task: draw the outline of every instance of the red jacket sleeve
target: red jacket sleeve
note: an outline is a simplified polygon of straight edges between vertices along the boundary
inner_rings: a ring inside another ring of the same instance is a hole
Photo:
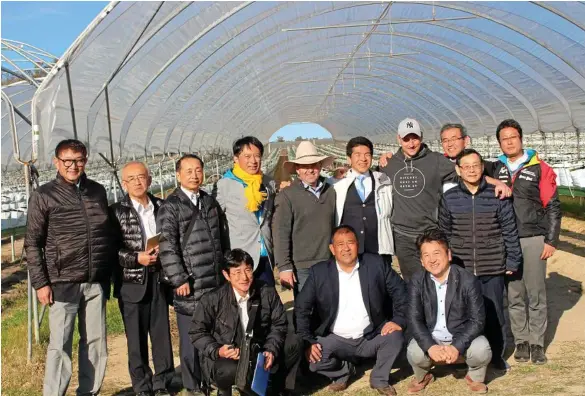
[[[540,197],[541,202],[543,207],[546,207],[553,197],[555,196],[557,188],[556,179],[557,176],[553,169],[545,162],[540,162],[541,171],[541,175],[539,183]]]

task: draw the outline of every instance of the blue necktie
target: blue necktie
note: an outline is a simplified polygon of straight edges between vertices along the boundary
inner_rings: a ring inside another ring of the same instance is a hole
[[[366,177],[365,175],[359,175],[356,179],[356,184],[355,182],[356,189],[362,201],[363,203],[366,199],[365,194],[365,190],[364,181]]]

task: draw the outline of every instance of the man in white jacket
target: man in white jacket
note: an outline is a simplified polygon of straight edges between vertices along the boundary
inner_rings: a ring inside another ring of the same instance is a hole
[[[394,253],[392,229],[390,220],[392,208],[392,186],[391,181],[385,174],[369,170],[372,164],[373,146],[372,142],[364,137],[354,137],[347,143],[346,151],[351,167],[345,178],[334,184],[334,188],[336,192],[336,225],[344,224],[349,225],[356,230],[359,241],[359,255],[365,252],[383,255],[387,263],[391,263],[391,257]]]

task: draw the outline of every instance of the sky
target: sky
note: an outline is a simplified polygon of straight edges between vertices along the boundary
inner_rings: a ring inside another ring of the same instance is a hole
[[[31,2],[13,1],[2,1],[0,6],[1,18],[1,37],[26,43],[44,50],[58,57],[64,54],[69,47],[80,34],[105,7],[109,2],[87,1],[88,2],[75,1],[68,2],[62,1],[35,1]],[[306,138],[330,138],[331,134],[319,125],[306,123],[297,123],[288,125],[273,134],[270,140],[275,141],[278,136],[282,136],[287,140],[293,140],[299,136]]]

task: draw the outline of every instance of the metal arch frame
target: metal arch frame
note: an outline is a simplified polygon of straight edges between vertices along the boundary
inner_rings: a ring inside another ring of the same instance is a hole
[[[434,6],[444,8],[465,12],[490,21],[507,28],[525,37],[541,47],[545,49],[565,63],[577,73],[582,75],[584,77],[575,66],[547,45],[546,45],[536,38],[526,32],[523,31],[500,19],[498,19],[479,10],[462,7],[451,3],[433,2]],[[428,2],[413,1],[414,4],[429,5]],[[522,16],[506,11],[506,13],[512,14],[521,19],[527,19]],[[535,23],[544,28],[548,29],[547,27],[533,20],[529,20],[533,23]],[[575,41],[556,31],[549,29],[557,34],[566,37],[568,40]]]
[[[492,69],[473,57],[445,44],[436,42],[425,38],[393,32],[394,36],[409,38],[417,40],[424,41],[437,46],[442,47],[460,55],[461,56],[470,60],[487,70],[494,75],[496,79],[489,78],[495,83],[509,92],[527,108],[531,114],[537,126],[540,127],[539,118],[537,112],[527,99],[515,88],[511,84],[501,77]],[[497,79],[503,81],[506,84],[497,83]],[[474,69],[483,74],[479,69]],[[381,35],[386,33],[377,33]]]
[[[498,84],[501,87],[501,84]],[[496,83],[497,84],[497,83]]]
[[[356,3],[358,4],[353,4],[349,6],[344,6],[339,8],[332,11],[328,10],[323,10],[325,11],[315,14],[311,14],[311,18],[321,15],[325,13],[332,12],[349,8],[365,6],[375,5],[379,3]],[[151,35],[145,39],[145,42],[137,51],[145,45],[153,37],[161,30],[164,28],[165,24],[161,24],[160,28],[153,31]],[[93,125],[89,126],[95,122],[88,120],[88,130],[93,129]],[[130,56],[127,63],[123,65],[123,67],[127,66],[130,62],[130,58],[133,58],[136,52]],[[173,17],[166,18],[167,22],[170,20],[174,19],[175,15],[171,16]],[[90,110],[96,101],[97,101],[98,97],[96,98],[90,107]],[[95,111],[96,115],[99,110],[100,105]],[[89,112],[94,118],[93,112]],[[114,83],[114,90],[116,86]],[[117,73],[117,75],[118,76],[121,74]],[[172,32],[169,32],[170,35]],[[184,9],[188,7],[184,7]],[[145,54],[143,57],[147,55]],[[121,75],[125,75],[125,73]]]
[[[562,93],[555,88],[549,81],[548,79],[543,76],[537,71],[517,56],[512,54],[508,51],[498,46],[486,38],[478,37],[478,35],[468,31],[473,29],[461,28],[464,30],[467,37],[472,37],[488,44],[494,47],[504,51],[511,57],[519,61],[527,70],[531,71],[531,74],[524,72],[522,72],[533,80],[538,82],[541,86],[558,99],[567,112],[571,121],[573,120],[572,112],[568,102]],[[530,55],[526,50],[511,43],[505,42],[505,45],[509,45],[516,48],[522,52]],[[576,85],[582,89],[585,94],[585,87],[581,87],[578,83],[571,79],[574,85]],[[452,27],[448,27],[441,25],[441,27],[458,32],[457,30]],[[539,79],[533,78],[532,73],[538,76]],[[553,66],[545,62],[548,66],[552,67]],[[497,38],[495,39],[502,41],[501,39]]]
[[[566,20],[574,25],[579,28],[585,31],[585,24],[582,24],[568,15],[557,9],[553,7],[548,6],[547,3],[538,1],[530,1],[530,3],[545,9],[550,12]]]
[[[253,3],[248,1],[240,4],[224,15],[211,23],[188,42],[170,59],[163,66],[150,80],[144,87],[141,92],[134,101],[128,110],[122,124],[120,143],[124,140],[132,118],[134,118],[135,108],[141,108],[142,106],[137,107],[149,98],[143,99],[144,95],[153,84],[166,73],[170,73],[172,70],[171,66],[191,48],[198,40],[217,27],[223,22],[241,10],[249,6]],[[123,149],[122,145],[120,148]]]
[[[170,96],[173,96],[175,92],[190,75],[200,66],[212,57],[216,53],[218,52],[234,38],[268,18],[274,14],[270,14],[241,31],[218,47],[215,51],[208,55],[205,59],[200,62],[198,66],[185,77],[177,86]],[[331,10],[325,10],[321,12],[308,14],[302,16],[293,21],[292,23],[297,23],[302,20],[314,18],[316,16],[322,15],[326,13],[335,12],[349,8],[373,5],[377,5],[379,3],[360,3]],[[126,137],[129,131],[129,126],[125,129],[123,124],[122,129],[122,135],[125,137],[121,141],[126,139]],[[189,46],[184,46],[181,52],[186,52],[190,46],[195,44],[197,40],[190,42]],[[151,79],[151,83],[161,75],[160,70],[157,75]],[[274,33],[267,36],[269,37],[280,32],[277,28],[276,28]],[[147,86],[139,95],[139,99],[147,90]],[[252,45],[252,46],[263,40],[262,38]],[[230,62],[238,56],[236,55],[230,59]],[[251,47],[247,47],[241,52],[243,52]],[[207,82],[205,81],[199,85],[203,85]],[[256,36],[262,36],[263,32]],[[176,54],[175,59],[179,58]],[[146,102],[149,98],[144,99]],[[280,12],[279,8],[276,12]],[[168,63],[163,67],[167,67]],[[133,117],[134,118],[136,116],[137,112]],[[225,63],[229,65],[229,62]],[[281,7],[279,6],[275,8]]]
[[[479,70],[475,69],[476,72],[479,72],[477,71]],[[558,34],[560,34],[559,32]],[[497,84],[496,82],[495,84]],[[493,80],[492,79],[492,81],[493,81]],[[508,92],[509,92],[509,91],[508,90]],[[213,109],[213,106],[212,107]],[[216,140],[217,140],[217,139],[216,138]]]

